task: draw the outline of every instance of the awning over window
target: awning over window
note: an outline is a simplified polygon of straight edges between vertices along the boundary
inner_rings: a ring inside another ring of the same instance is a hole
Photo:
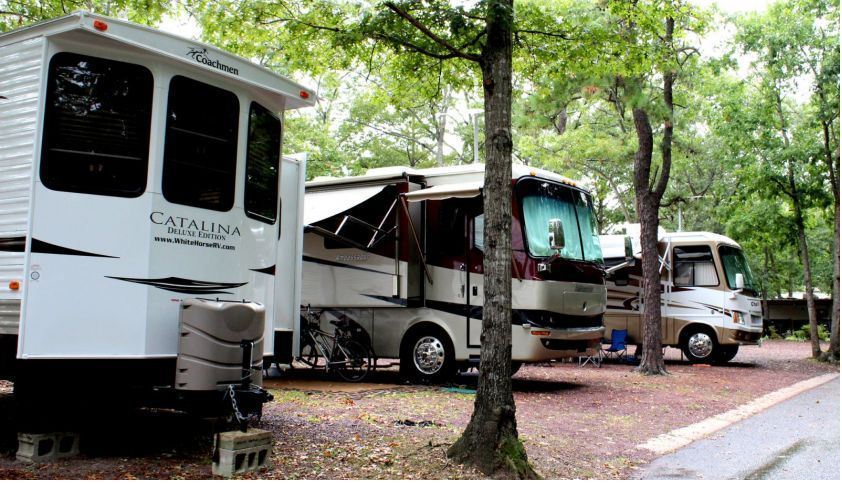
[[[405,197],[408,202],[415,202],[427,200],[441,200],[451,198],[472,198],[480,195],[482,190],[483,185],[482,181],[476,181],[472,182],[458,183],[440,185],[428,188],[407,193]]]
[[[366,186],[354,187],[338,190],[314,191],[306,193],[303,220],[304,225],[311,225],[343,212],[352,208],[378,194],[384,189],[384,185],[377,185],[373,186]]]

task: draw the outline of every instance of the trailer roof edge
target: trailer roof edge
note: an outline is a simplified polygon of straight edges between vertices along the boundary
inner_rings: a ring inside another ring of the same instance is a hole
[[[0,47],[38,37],[51,37],[75,30],[79,30],[104,37],[121,43],[139,48],[193,67],[197,67],[206,71],[256,88],[283,96],[287,99],[287,109],[314,106],[316,98],[315,91],[236,54],[229,52],[207,43],[156,29],[148,26],[84,11],[76,11],[67,15],[39,22],[6,32],[0,33]],[[233,74],[193,61],[184,55],[180,56],[173,52],[127,37],[95,29],[92,25],[96,20],[119,26],[129,31],[133,30],[145,35],[150,34],[160,38],[186,42],[218,55],[223,56],[243,64],[263,76],[270,76],[281,86],[272,86],[258,80]]]

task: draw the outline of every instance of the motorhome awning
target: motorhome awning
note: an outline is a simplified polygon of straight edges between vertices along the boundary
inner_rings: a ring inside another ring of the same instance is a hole
[[[343,212],[360,204],[381,192],[385,187],[381,185],[365,186],[355,187],[339,190],[315,191],[306,193],[304,213],[303,221],[305,225],[311,225]]]
[[[441,200],[451,198],[472,198],[480,195],[482,190],[482,181],[474,181],[472,182],[445,184],[407,193],[404,196],[408,202],[415,202],[427,200]]]

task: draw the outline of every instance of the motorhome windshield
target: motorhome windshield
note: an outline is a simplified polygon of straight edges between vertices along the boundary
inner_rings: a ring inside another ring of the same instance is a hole
[[[528,252],[535,257],[547,257],[558,253],[563,258],[602,263],[602,254],[599,242],[597,226],[590,197],[585,193],[562,185],[529,178],[518,183],[517,188],[523,213]],[[563,234],[563,243],[555,242],[557,249],[551,246],[548,228],[552,220],[560,221]]]
[[[746,258],[741,249],[731,246],[719,246],[719,253],[729,289],[737,289],[736,284],[736,275],[739,273],[743,274],[745,288],[752,290],[756,288],[752,273]]]

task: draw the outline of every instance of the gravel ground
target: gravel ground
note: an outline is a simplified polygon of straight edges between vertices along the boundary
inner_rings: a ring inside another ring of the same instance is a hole
[[[609,363],[600,368],[567,363],[526,365],[513,378],[519,430],[535,469],[545,478],[559,479],[624,478],[655,457],[635,446],[660,434],[728,410],[771,391],[822,373],[838,372],[840,368],[808,360],[809,343],[774,341],[759,347],[744,347],[732,363],[724,366],[691,365],[679,360],[680,353],[672,348],[666,352],[669,377],[643,377],[631,372],[632,366]],[[472,408],[477,373],[463,374],[447,387],[401,385],[396,368],[377,372],[371,383],[356,386],[321,380],[322,374],[298,370],[265,381],[276,399],[265,407],[261,428],[274,431],[275,441],[272,470],[245,477],[274,478],[345,479],[422,478],[426,479],[479,478],[478,473],[447,461],[444,453],[468,422]],[[210,478],[211,424],[182,415],[141,413],[111,418],[82,436],[82,456],[64,461],[34,465],[14,461],[15,430],[7,409],[12,401],[9,384],[0,384],[0,478]]]

